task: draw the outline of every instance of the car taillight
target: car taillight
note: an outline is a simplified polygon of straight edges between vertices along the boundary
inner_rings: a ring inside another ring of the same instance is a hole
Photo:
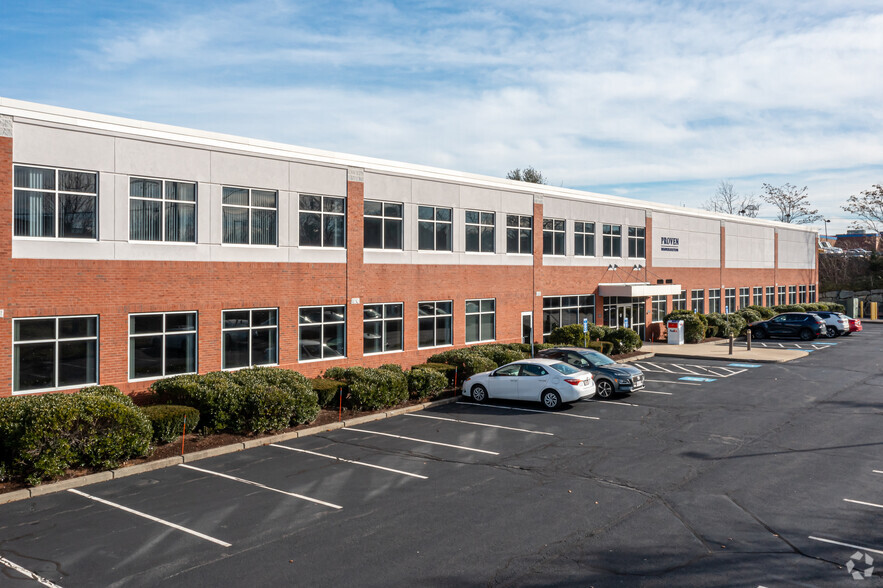
[[[567,378],[563,380],[568,384],[576,386],[580,384],[582,380],[571,378]]]

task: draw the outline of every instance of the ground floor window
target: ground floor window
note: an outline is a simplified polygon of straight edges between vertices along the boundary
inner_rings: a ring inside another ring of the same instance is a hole
[[[465,307],[465,339],[466,343],[486,341],[493,341],[495,338],[495,299],[476,299],[474,300],[466,300]]]
[[[651,302],[651,322],[661,322],[666,313],[666,296],[653,296]]]
[[[778,286],[778,299],[779,305],[783,305],[787,304],[787,290],[785,286]]]
[[[753,296],[753,305],[758,306],[763,306],[763,287],[754,287],[752,292]]]
[[[82,386],[98,383],[98,316],[93,316],[14,319],[13,324],[13,393]]]
[[[766,288],[766,306],[771,307],[775,306],[775,286],[770,286]]]
[[[364,306],[363,315],[363,354],[368,354],[401,351],[403,347],[403,303],[391,303],[389,304],[372,304]]]
[[[629,328],[637,332],[642,341],[645,336],[645,328],[646,298],[618,297],[606,297],[604,300],[603,312],[605,325],[613,328],[622,327]]]
[[[799,288],[799,304],[803,304],[807,302],[807,286],[805,285],[800,285]]]
[[[694,312],[703,314],[705,313],[704,296],[704,290],[701,289],[691,290],[691,310]]]
[[[708,309],[709,313],[720,313],[721,309],[721,289],[709,289],[708,294]]]
[[[750,296],[750,288],[746,287],[740,287],[739,292],[739,308],[744,308],[748,307],[751,303]]]
[[[222,312],[222,369],[232,369],[258,365],[278,364],[278,309],[243,309],[241,310],[227,310]]]
[[[735,288],[725,288],[725,313],[731,313],[735,312],[736,308],[736,292]]]
[[[431,347],[447,345],[452,345],[452,301],[427,301],[418,303],[418,347]]]
[[[789,286],[788,289],[789,304],[796,304],[797,302],[797,290],[796,286]]]
[[[679,295],[672,295],[672,310],[686,310],[687,298],[687,290],[681,290]]]
[[[815,303],[816,301],[816,286],[814,285],[809,285],[809,303]]]
[[[175,312],[169,313],[135,314],[129,316],[129,379],[153,378],[197,372],[197,312]]]
[[[323,306],[300,307],[298,311],[298,320],[299,360],[304,361],[336,358],[345,356],[346,351],[345,344],[345,307],[341,305]]]
[[[584,318],[593,323],[595,322],[595,302],[594,295],[582,295],[580,296],[555,296],[543,298],[543,341],[547,342],[549,336],[554,328],[582,322]]]

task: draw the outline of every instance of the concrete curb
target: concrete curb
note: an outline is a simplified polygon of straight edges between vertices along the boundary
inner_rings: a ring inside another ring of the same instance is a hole
[[[371,422],[456,402],[459,398],[459,394],[454,397],[396,409],[358,417],[341,422],[336,422],[281,434],[264,437],[173,457],[111,470],[0,494],[0,505],[63,491],[69,489],[175,466],[182,463],[187,463],[289,440],[300,437],[318,434],[364,423]]]
[[[616,360],[620,363],[626,363],[636,361],[640,361],[654,357],[655,353],[651,352],[647,352],[640,355],[633,356],[628,358],[625,358],[621,360]]]

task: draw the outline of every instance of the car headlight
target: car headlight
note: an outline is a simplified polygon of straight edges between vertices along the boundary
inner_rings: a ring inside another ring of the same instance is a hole
[[[620,383],[627,384],[631,382],[630,378],[616,378],[617,382]]]

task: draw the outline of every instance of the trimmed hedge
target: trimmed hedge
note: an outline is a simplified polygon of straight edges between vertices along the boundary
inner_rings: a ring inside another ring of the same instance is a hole
[[[750,308],[744,308],[739,310],[736,314],[740,316],[745,320],[747,324],[763,320],[762,316],[757,310]]]
[[[761,316],[761,320],[766,320],[772,318],[776,315],[775,311],[768,307],[756,305],[752,305],[745,308],[753,310]]]
[[[386,368],[377,369],[357,367],[346,368],[340,367],[329,368],[325,373],[326,378],[342,381],[346,384],[348,396],[348,402],[353,408],[367,410],[375,410],[395,406],[408,399],[408,380],[398,365],[398,370]]]
[[[624,327],[620,327],[609,331],[603,340],[612,344],[612,353],[616,355],[632,352],[642,346],[642,342],[638,334],[632,329]]]
[[[146,455],[149,449],[152,434],[151,423],[134,405],[130,399],[112,387],[94,387],[74,394],[46,394],[31,396],[3,398],[0,402],[0,459],[5,476],[23,480],[30,484],[38,484],[43,480],[58,477],[71,467],[91,467],[105,469],[116,467],[125,460]]]
[[[199,420],[199,411],[192,407],[177,405],[153,405],[139,408],[151,423],[153,431],[153,441],[164,444],[172,442],[184,433],[185,422],[188,431],[194,431],[198,428]]]
[[[499,366],[523,359],[525,358],[525,353],[520,350],[504,344],[482,344],[469,347],[468,349],[489,359]]]
[[[448,382],[447,378],[442,372],[432,369],[413,369],[407,372],[407,377],[408,389],[411,397],[423,400],[434,397],[444,390]]]
[[[685,320],[685,341],[688,343],[699,343],[705,338],[705,334],[708,326],[708,322],[705,315],[693,312],[692,310],[676,310],[666,315],[663,320],[665,321],[674,320]]]
[[[786,305],[778,305],[771,308],[778,314],[789,312],[807,312],[804,306],[796,304],[788,304]]]
[[[339,381],[323,378],[312,378],[310,381],[311,388],[317,394],[319,406],[323,408],[329,405],[337,397],[338,393],[345,384]]]
[[[497,363],[485,356],[470,350],[468,347],[463,349],[455,349],[436,354],[429,358],[427,362],[434,363],[446,363],[457,367],[457,380],[458,384],[474,374],[492,370],[499,366]]]
[[[444,363],[429,363],[413,365],[411,371],[420,369],[429,370],[433,370],[443,374],[445,376],[447,383],[447,387],[454,387],[454,378],[457,370],[456,366]]]

